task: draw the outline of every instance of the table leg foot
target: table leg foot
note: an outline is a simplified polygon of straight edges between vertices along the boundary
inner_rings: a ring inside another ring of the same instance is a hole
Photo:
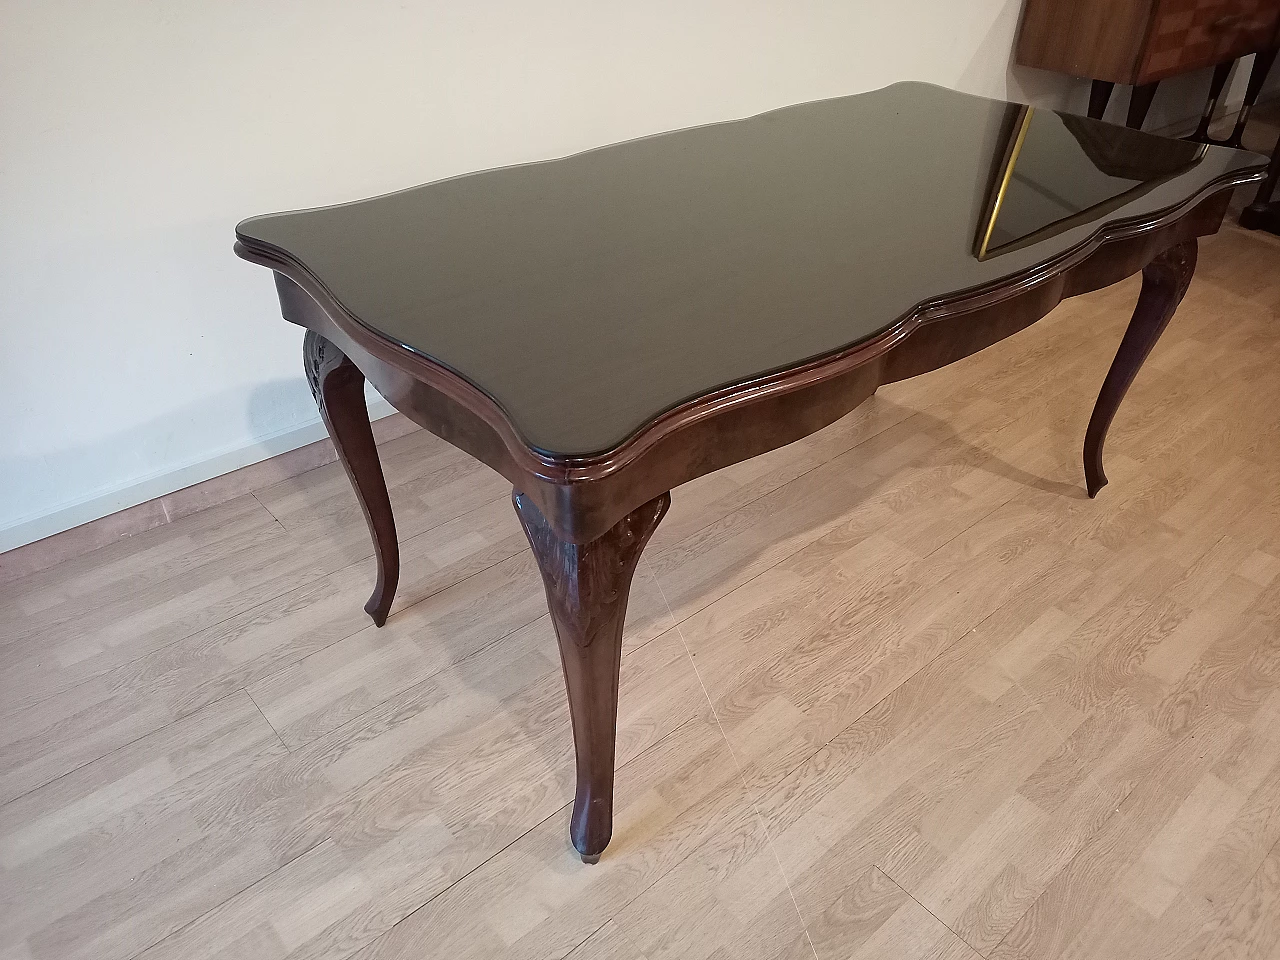
[[[540,568],[559,647],[569,702],[576,751],[577,785],[571,824],[571,840],[585,863],[595,863],[611,838],[618,683],[624,620],[631,581],[643,548],[670,505],[670,494],[663,494],[627,515],[598,539],[582,545],[560,540],[531,499],[515,490],[512,500]]]
[[[1084,464],[1088,494],[1094,498],[1107,482],[1102,459],[1106,434],[1117,410],[1132,382],[1183,298],[1194,273],[1197,257],[1197,242],[1193,239],[1166,250],[1144,268],[1142,290],[1132,318],[1102,387],[1087,429],[1084,447]]]
[[[313,396],[364,513],[374,544],[377,563],[377,583],[364,609],[379,628],[385,624],[398,583],[399,569],[398,544],[390,502],[369,418],[364,393],[364,375],[331,341],[308,329],[303,346],[304,365]]]

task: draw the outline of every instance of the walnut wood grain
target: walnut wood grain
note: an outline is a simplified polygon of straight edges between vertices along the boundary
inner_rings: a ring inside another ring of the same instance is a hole
[[[1015,57],[1019,64],[1101,81],[1146,86],[1168,77],[1232,61],[1273,45],[1280,7],[1274,0],[1025,0]]]
[[[596,863],[611,838],[612,826],[615,739],[623,627],[632,577],[644,547],[670,506],[670,495],[665,493],[624,517],[602,536],[584,545],[565,542],[550,528],[535,504],[517,490],[511,498],[539,565],[558,642],[571,713],[577,765],[577,785],[571,823],[571,840],[585,863]]]
[[[1055,0],[1025,0],[1015,57],[1019,64],[1114,83],[1134,83],[1154,4],[1153,0],[1080,0],[1074,3]]]

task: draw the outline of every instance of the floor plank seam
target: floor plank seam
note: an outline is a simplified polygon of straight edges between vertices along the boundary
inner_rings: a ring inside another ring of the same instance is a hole
[[[1080,844],[1080,848],[1059,868],[1044,889],[1033,899],[1000,939],[993,944],[987,956],[994,954],[1008,937],[1017,929],[1022,920],[1035,908],[1038,903],[1052,892],[1054,883],[1058,877],[1067,875],[1077,860],[1086,854],[1089,848],[1089,840],[1100,834],[1115,817],[1120,816],[1124,801],[1137,789],[1141,781],[1133,785],[1121,800],[1117,802],[1114,809],[1090,835],[1086,841]]]
[[[69,773],[109,756],[119,750],[129,746],[169,725],[180,722],[234,695],[242,690],[248,695],[248,687],[243,687],[209,701],[178,712],[162,722],[157,726],[124,743],[112,748],[97,756],[89,759],[66,771],[29,789],[18,795],[0,803],[0,808],[22,796],[49,785]],[[201,629],[188,636],[175,641],[147,654],[124,662],[101,673],[86,678],[62,690],[56,691],[48,696],[24,706],[14,716],[18,716],[29,710],[36,709],[42,704],[55,697],[73,694],[76,689],[96,681],[111,671],[145,659],[175,644],[183,642],[207,629],[212,629],[235,618],[251,612],[266,604],[274,602],[278,597],[249,608],[224,620]],[[303,656],[282,665],[266,677],[261,679],[266,679],[282,671],[290,668],[310,656],[328,649],[336,644],[348,639],[355,634],[351,634],[336,639],[322,647],[312,651]]]
[[[146,659],[159,653],[175,645],[186,641],[203,632],[212,630],[237,618],[250,615],[268,605],[276,603],[280,598],[294,591],[303,589],[332,574],[372,559],[372,554],[335,571],[318,575],[312,579],[291,587],[283,592],[245,609],[232,614],[222,620],[207,624],[189,634],[175,639],[141,655],[118,663],[98,673],[87,677],[64,689],[56,690],[25,705],[19,709],[18,714],[37,707],[56,697],[69,694],[78,688],[99,679],[112,671]],[[445,591],[487,571],[519,554],[520,550],[495,561],[454,582],[444,585],[401,607],[394,612],[398,615],[427,600]],[[275,670],[257,680],[265,680],[277,674],[294,666],[307,658],[330,648],[336,644],[340,643],[365,630],[368,626],[361,626],[354,633],[339,637],[322,647],[310,651],[296,659],[282,664]],[[183,719],[204,708],[226,697],[222,697],[208,703],[202,704],[184,713],[179,714],[164,723],[170,723]],[[413,536],[402,542],[406,542],[431,531],[427,530]],[[504,634],[493,642],[503,639],[511,634],[514,630]],[[114,751],[109,752],[86,762],[91,762],[109,754]],[[528,623],[534,622],[540,618],[536,617]],[[447,664],[442,670],[455,664]],[[524,623],[519,629],[529,625]],[[486,644],[486,648],[493,644]]]
[[[1267,859],[1280,847],[1280,838],[1259,858],[1258,865],[1245,883],[1241,885],[1240,891],[1227,909],[1223,911],[1210,931],[1205,932],[1210,944],[1217,942],[1224,928],[1228,925],[1235,914],[1235,910],[1250,893],[1254,881],[1265,868]]]
[[[584,938],[575,944],[566,952],[559,957],[558,960],[570,960],[573,954],[605,928],[612,921],[612,917],[609,917]],[[638,955],[642,954],[626,936],[625,931],[618,927],[619,934],[635,952]]]
[[[275,735],[277,739],[288,754],[293,752],[285,742],[260,706],[256,701],[247,687],[243,688],[243,691],[248,698],[253,704],[264,721]]]
[[[808,548],[814,541],[798,544],[795,550],[778,558],[775,562],[757,572],[743,582],[736,584],[725,593],[711,598],[703,605],[692,610],[682,618],[677,618],[673,608],[667,603],[668,612],[676,625],[685,622],[736,591],[752,583],[760,577]],[[735,509],[735,513],[796,482],[814,471],[830,464],[850,453],[863,443],[873,438],[877,433],[862,440],[828,460],[815,464],[812,468],[758,497],[744,503]],[[926,554],[920,557],[923,562],[992,514],[1015,500],[1019,494],[1014,493]],[[890,425],[884,429],[904,424],[917,417],[932,415],[913,409],[912,413],[902,420]],[[686,535],[681,542],[714,525],[716,521]],[[651,564],[647,568],[655,582],[660,584],[657,570]],[[868,500],[860,500],[847,508],[852,510],[865,506]]]
[[[855,724],[874,709],[888,697],[893,695],[896,690],[933,664],[938,658],[942,656],[957,643],[970,633],[979,628],[1003,608],[1003,604],[976,623],[972,629],[945,646],[915,671],[901,680],[897,686],[886,692],[863,711],[849,720],[849,722],[834,732],[829,739],[819,745],[811,752],[798,759],[793,765],[782,771],[782,780],[793,773],[824,749],[847,729]],[[716,602],[729,596],[737,590],[749,584],[778,565],[776,564],[758,573],[750,579],[737,586],[723,597],[718,598]],[[922,561],[927,559],[968,530],[974,524],[971,524],[940,545],[928,554],[921,558]],[[679,631],[680,624],[688,621],[695,613],[676,623],[675,625],[686,651],[692,663],[694,658],[692,654],[684,640],[683,633]],[[675,615],[666,599],[655,571],[649,570],[662,596],[670,615],[675,619]],[[975,524],[980,522],[1015,499],[1016,494],[998,505],[978,520],[974,521]],[[710,701],[709,693],[703,683],[703,689]],[[715,711],[714,704],[710,704],[713,714]],[[693,669],[697,674],[696,662]],[[699,680],[701,685],[701,676]]]
[[[156,946],[177,935],[209,914],[262,883],[266,882],[278,873],[314,851],[326,843],[333,842],[331,837],[326,836],[295,856],[282,863],[267,873],[237,890],[205,911],[193,917],[173,930],[154,940],[127,956],[124,960],[133,960],[149,951]]]
[[[387,936],[398,926],[442,896],[543,825],[572,808],[574,800],[570,800],[533,824],[519,835],[449,883],[380,934],[356,950],[363,950]],[[673,737],[691,723],[696,722],[696,718],[691,718],[677,726],[618,768],[622,770]],[[670,869],[656,878],[615,909],[614,915],[620,914],[632,903],[673,871],[683,860],[671,865]],[[586,942],[587,938],[572,947],[570,953]],[[581,864],[582,868],[589,869],[589,865]]]
[[[0,810],[33,793],[44,789],[68,776],[105,759],[120,751],[125,749],[154,734],[165,727],[184,719],[199,711],[213,707],[244,691],[234,690],[173,721],[167,721],[156,728],[148,731],[96,757],[86,760],[67,770],[0,803]]]
[[[257,495],[257,491],[250,491],[249,496],[251,496],[254,500],[272,519],[286,534],[291,533],[288,529],[272,511],[261,500]]]
[[[752,806],[753,812],[764,834],[766,842],[782,877],[806,941],[815,960],[818,960],[817,953],[788,876],[783,866],[771,833],[747,780],[745,770],[726,733],[708,689],[702,677],[678,622],[675,627],[693,672],[701,688],[721,736],[736,767],[742,788]],[[650,569],[670,616],[674,621],[675,616],[655,573]]]
[[[196,713],[217,704],[241,691],[238,690],[194,708],[187,712],[178,715],[164,722],[152,730],[146,731],[133,739],[125,743],[115,747],[96,757],[89,759],[66,771],[39,784],[35,785],[19,794],[7,800],[0,804],[0,809],[17,800],[33,792],[44,788],[68,775],[89,765],[97,762],[111,756],[111,755],[136,743],[140,740],[173,723],[179,722]],[[472,658],[482,654],[507,638],[516,632],[548,616],[544,613],[523,624],[519,625],[495,638],[481,647],[469,653],[455,661],[442,665],[440,669],[422,679],[405,690],[410,690],[422,683],[428,681],[437,676],[444,671],[455,667],[466,662]],[[407,691],[397,691],[397,692],[370,706],[369,709],[354,717],[350,718],[341,725],[326,735],[333,735],[347,726],[360,720],[371,712],[395,697],[403,694]],[[278,732],[249,692],[247,687],[242,689],[258,711],[287,752],[291,753],[293,752],[285,742]],[[466,581],[503,561],[496,561],[494,564],[477,571],[460,580],[455,583],[441,589],[443,590],[455,585]],[[350,635],[336,640],[317,651],[312,651],[308,656],[328,648],[349,638]],[[280,670],[278,670],[268,675],[268,678],[283,670],[287,669],[301,661],[297,660],[281,666]],[[436,594],[433,593],[423,597],[420,601],[415,601],[411,606],[423,601]],[[74,686],[80,686],[90,682],[95,678],[91,677]],[[254,607],[243,613],[247,613],[258,608]],[[267,599],[264,604],[274,602]],[[410,609],[406,607],[401,610]],[[73,687],[68,690],[76,689]],[[652,570],[650,574],[652,577]],[[366,629],[362,627],[361,630]],[[181,642],[180,640],[175,642]]]
[[[790,879],[786,874],[772,837],[756,802],[754,794],[748,785],[744,768],[738,758],[720,720],[718,713],[711,698],[710,693],[702,679],[691,651],[680,627],[681,621],[676,621],[675,626],[694,673],[703,691],[705,697],[722,736],[738,770],[740,778],[751,802],[754,810],[761,825],[785,883],[799,918],[807,940],[816,960],[817,960],[817,953],[806,923],[799,909],[798,904],[791,886]],[[977,630],[1004,608],[1005,604],[1001,604],[994,610],[984,617],[968,631],[945,646],[919,668],[870,705],[856,717],[852,718],[849,723],[834,733],[830,739],[799,760],[783,774],[783,779],[800,767],[828,745],[846,729],[852,726],[900,688],[929,667],[966,636]],[[993,514],[1015,500],[1018,494],[1014,493],[996,505],[989,511],[954,535],[921,558],[922,562],[932,556],[977,524],[985,520]],[[890,881],[924,909],[963,943],[980,956],[987,956],[979,951],[929,910],[882,869],[879,864],[874,864],[875,868],[885,875]],[[655,571],[649,566],[648,571],[653,578],[670,616],[675,620],[675,616]],[[761,571],[743,584],[736,585],[725,597],[729,596],[735,591],[763,574],[778,564],[775,564],[765,570]],[[1043,715],[1041,708],[1036,706],[1037,715]],[[1034,901],[1027,907],[1028,911],[1034,905]],[[1051,729],[1057,729],[1050,724]],[[1020,684],[1018,689],[1022,689]]]
[[[185,523],[183,516],[130,544],[35,572],[2,600],[35,641],[15,664],[2,773],[14,797],[0,797],[9,892],[0,955],[135,960],[167,955],[392,960],[451,954],[561,958],[915,956],[1036,960],[1271,955],[1280,939],[1280,648],[1274,643],[1280,608],[1280,381],[1271,375],[1280,340],[1275,246],[1245,250],[1234,229],[1214,241],[1231,259],[1196,284],[1111,436],[1117,484],[1095,503],[1075,483],[1084,415],[1138,280],[1024,332],[1026,363],[994,348],[941,373],[887,388],[857,415],[757,467],[733,468],[691,490],[635,580],[624,655],[618,794],[624,826],[598,868],[583,867],[566,840],[575,754],[550,732],[569,733],[541,588],[503,495],[436,525],[455,508],[445,491],[411,479],[409,457],[392,458],[408,526],[414,527],[402,619],[378,633],[358,609],[373,581],[363,521],[334,468]],[[243,692],[286,751],[278,754],[238,693]],[[1069,322],[1076,334],[1033,339]]]
[[[615,924],[619,934],[623,939],[633,950],[637,956],[642,957],[644,956],[643,952],[627,934],[626,930],[621,925]],[[609,921],[602,925],[601,929],[613,920],[612,916]]]
[[[958,941],[966,946],[975,954],[981,957],[987,956],[971,944],[917,898],[905,887],[895,879],[878,863],[872,863],[873,868],[936,921],[950,932]]]
[[[436,679],[443,673],[463,665],[489,651],[516,633],[541,620],[550,617],[547,612],[529,621],[503,633],[457,659],[443,664],[439,668],[420,678],[409,686],[395,692],[374,703],[360,713],[345,720],[338,726],[298,746],[303,746],[325,737],[333,737],[348,726],[359,721],[397,697],[404,696],[423,684]]]
[[[1053,721],[1049,715],[1017,678],[1005,672],[1022,695],[1028,698],[1037,714],[1055,734],[1063,738],[1064,744],[1072,738],[1072,732],[1062,730]],[[1116,801],[1114,808],[1105,821],[1098,827],[1099,831],[1114,815],[1119,814],[1125,802],[1142,781],[1134,782]],[[1105,796],[1106,792],[1104,785],[1098,780],[1094,771],[1090,769],[1084,772],[1085,781]]]
[[[313,584],[336,571],[319,575],[300,584],[296,584],[276,595],[244,609],[230,614],[225,618],[201,626],[190,633],[174,639],[142,654],[122,661],[62,689],[56,690],[23,706],[23,711],[37,707],[55,697],[64,695],[113,671],[146,659],[194,637],[203,632],[209,631],[275,602],[285,595]],[[349,635],[340,639],[349,639]]]
[[[509,849],[534,830],[559,814],[566,808],[566,804],[531,826],[521,834],[463,873],[447,885],[425,900],[399,920],[373,938],[346,955],[350,957],[355,953],[366,949],[392,934],[399,925],[406,922],[420,911],[448,892],[491,861]]]
[[[686,533],[676,544],[682,543],[694,537],[764,499],[783,490],[812,473],[831,464],[854,451],[860,446],[888,430],[908,422],[915,417],[921,415],[920,411],[913,410],[909,416],[884,426],[830,457],[817,463],[791,478],[734,507],[730,512]],[[733,587],[730,592],[754,580],[761,574],[784,562],[809,544],[801,544],[792,553],[784,555],[768,568],[759,572],[746,581]],[[724,594],[711,599],[704,605],[690,612],[681,622],[690,618],[728,594]],[[650,566],[651,575],[657,580],[657,570]],[[672,612],[673,620],[676,615]]]
[[[300,589],[317,581],[331,574],[327,573],[318,575],[302,584],[298,584],[276,595],[266,599],[244,610],[234,613],[223,619],[210,624],[207,624],[189,634],[177,638],[153,650],[139,656],[121,662],[110,669],[115,669],[143,659],[169,647],[175,644],[183,642],[204,631],[209,630],[228,622],[239,616],[243,616],[263,607],[268,604],[276,602],[282,596],[295,590]],[[858,440],[858,442],[840,452],[827,460],[822,461],[780,485],[762,493],[758,496],[738,506],[733,512],[737,512],[780,490],[784,489],[798,480],[812,472],[846,455],[854,450],[858,447],[891,428],[902,424],[908,422],[913,418],[920,415],[920,411],[913,411],[911,414],[899,421],[885,425],[878,430]],[[406,605],[400,607],[395,614],[400,614],[422,602],[442,592],[468,580],[519,554],[519,549],[517,551],[504,558],[497,560],[483,568],[474,572],[459,580],[441,587],[437,590],[430,592]],[[65,690],[55,691],[30,703],[23,707],[24,710],[36,707],[55,697],[74,689],[77,687],[96,679],[110,670],[105,670],[100,673],[86,678],[78,683],[73,685]],[[251,491],[249,494],[255,502],[278,525],[282,528],[287,535],[292,535],[292,532],[264,505],[258,497],[256,492]],[[401,541],[402,545],[433,531],[459,518],[455,517],[427,528]],[[370,546],[370,553],[338,569],[346,569],[361,563],[365,563],[373,558],[372,546]],[[690,612],[687,618],[693,616],[712,603],[716,602],[721,597],[716,597],[703,606]],[[698,529],[690,532],[684,539],[697,534],[713,525],[717,521],[713,521]],[[784,562],[800,550],[804,548],[802,544],[792,553],[780,558],[773,566],[775,566],[779,563]],[[495,498],[495,499],[474,509],[480,510],[491,506],[506,498]],[[286,669],[300,661],[294,661],[281,667],[281,669]],[[657,579],[656,572],[650,567],[650,572],[656,583]],[[675,615],[668,603],[668,609],[673,620],[675,620]],[[333,641],[337,643],[350,638],[350,635]],[[750,582],[760,575],[758,574],[745,582]],[[56,569],[57,564],[50,568],[50,570]],[[37,573],[47,573],[47,571],[37,571]],[[504,637],[510,635],[510,632],[502,636]],[[101,756],[107,756],[111,751],[107,753]],[[79,558],[68,558],[68,561],[74,559]],[[459,516],[465,516],[468,514],[465,513]],[[339,571],[332,571],[329,573],[334,573]],[[474,512],[469,510],[467,513]],[[329,644],[326,648],[333,645]],[[526,626],[529,624],[525,624],[521,626]],[[319,651],[311,651],[314,653]],[[196,709],[202,709],[202,707]],[[38,787],[32,789],[38,789]]]

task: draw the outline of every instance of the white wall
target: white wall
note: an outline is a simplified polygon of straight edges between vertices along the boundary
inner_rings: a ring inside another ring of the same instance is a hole
[[[1081,109],[1087,93],[1081,83],[1008,66],[1020,0],[793,0],[787,3],[752,0],[580,0],[545,3],[443,0],[216,0],[0,0],[0,494],[0,549],[5,549],[321,436],[300,363],[300,331],[279,320],[270,274],[232,256],[233,224],[250,214],[354,199],[474,169],[550,157],[659,130],[752,114],[784,104],[866,90],[900,79],[923,79],[982,94]]]

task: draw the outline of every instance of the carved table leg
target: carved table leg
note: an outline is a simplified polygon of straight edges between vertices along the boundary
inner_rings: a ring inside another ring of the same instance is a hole
[[[369,418],[364,393],[364,375],[331,341],[308,329],[305,337],[303,351],[305,371],[322,417],[357,496],[372,535],[377,562],[377,583],[365,609],[379,628],[385,623],[398,584],[399,566],[398,543],[390,502]]]
[[[576,751],[577,785],[571,824],[571,840],[585,863],[596,863],[611,838],[617,705],[623,626],[631,581],[642,550],[670,505],[670,494],[664,494],[630,513],[599,538],[583,545],[559,540],[533,502],[518,491],[513,491],[513,503],[538,562],[559,646],[568,695]]]
[[[1122,400],[1144,362],[1179,305],[1192,279],[1197,259],[1197,242],[1193,239],[1169,249],[1152,260],[1143,271],[1142,290],[1132,318],[1102,387],[1087,429],[1084,447],[1084,464],[1089,497],[1094,497],[1107,482],[1102,463],[1103,446],[1108,429]]]

